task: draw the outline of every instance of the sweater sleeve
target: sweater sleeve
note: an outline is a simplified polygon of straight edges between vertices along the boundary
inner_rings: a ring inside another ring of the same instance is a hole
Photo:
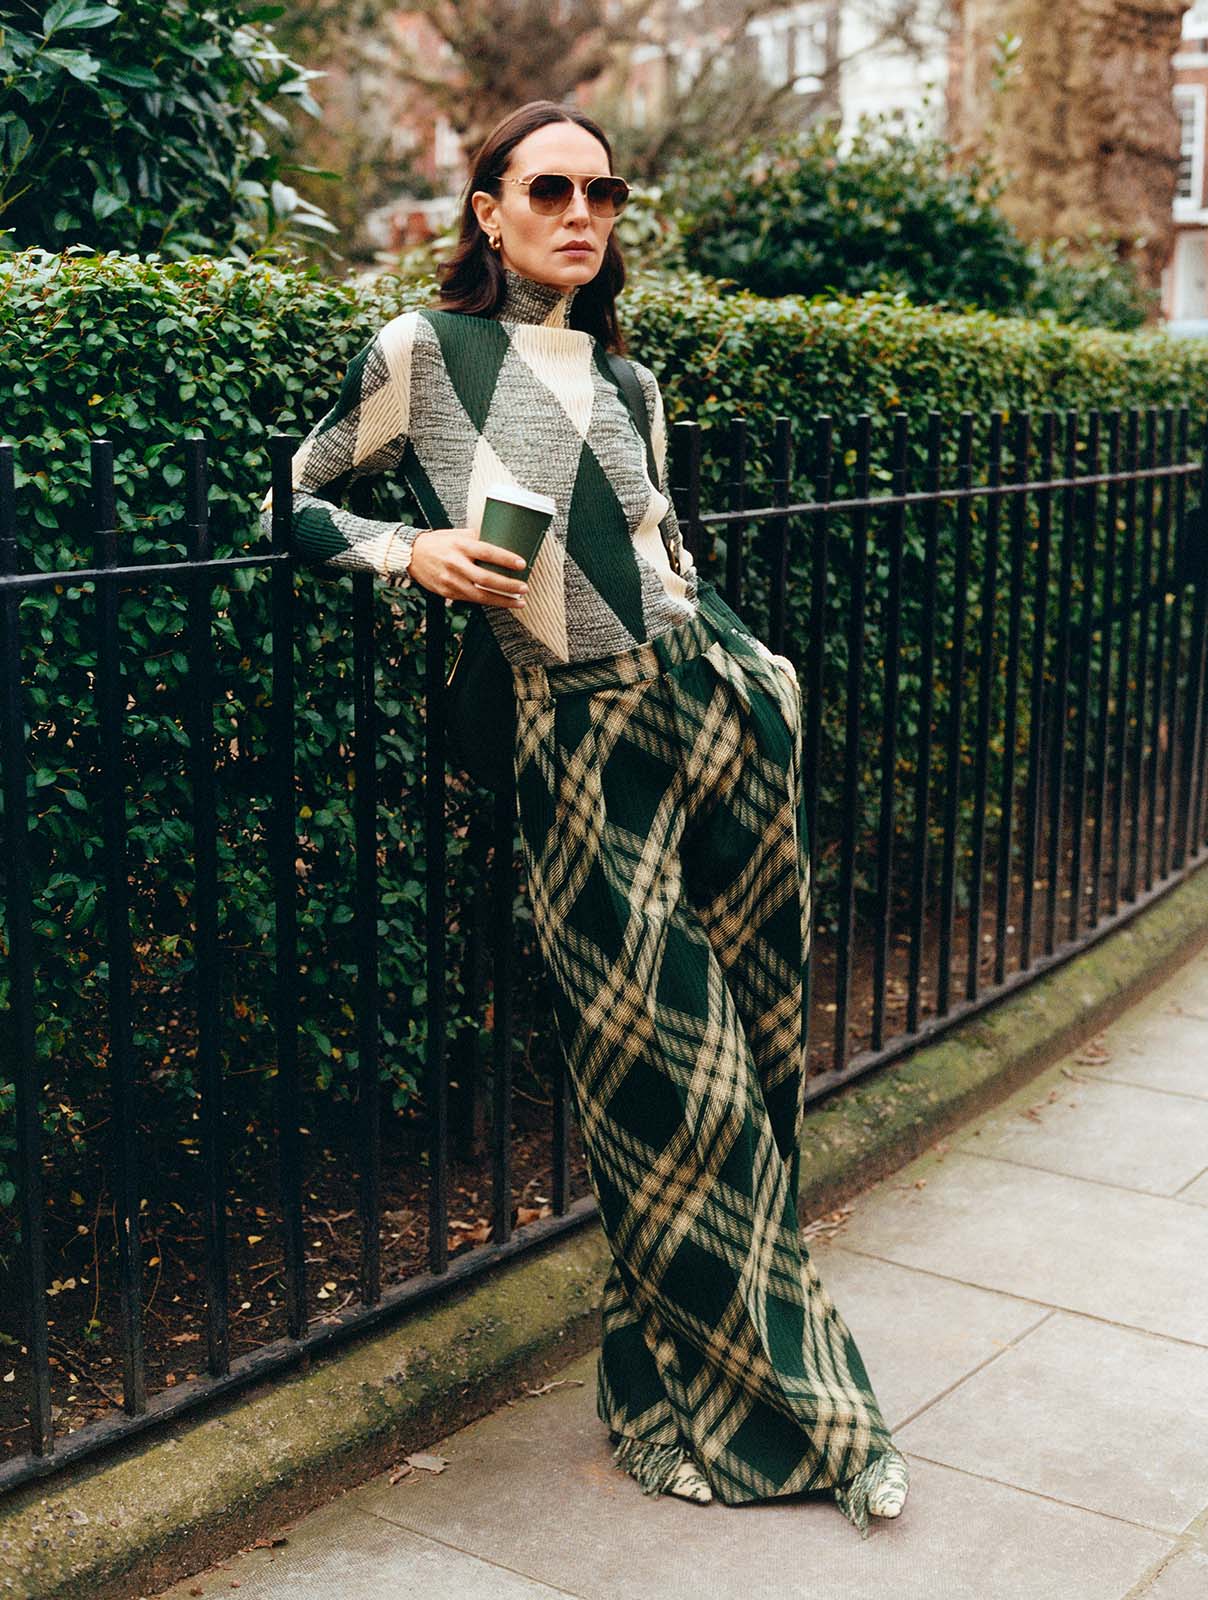
[[[292,457],[293,517],[294,545],[303,558],[343,570],[371,571],[391,583],[409,585],[408,569],[414,539],[423,528],[406,523],[361,517],[338,505],[352,483],[392,470],[401,460],[407,443],[410,402],[410,362],[415,320],[414,313],[397,317],[380,330],[350,361],[335,403],[303,439]],[[260,523],[265,532],[271,532],[272,491],[270,486],[260,505]]]

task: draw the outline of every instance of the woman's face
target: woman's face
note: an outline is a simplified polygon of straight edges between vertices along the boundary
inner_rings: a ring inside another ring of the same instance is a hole
[[[606,150],[595,136],[574,122],[554,122],[534,130],[514,147],[503,178],[528,178],[541,173],[565,173],[580,180],[565,210],[559,215],[541,215],[530,208],[527,188],[515,182],[502,181],[499,198],[477,189],[470,199],[479,221],[488,236],[499,236],[500,248],[496,253],[502,264],[531,279],[565,289],[589,282],[598,272],[615,218],[597,216],[589,210],[581,185],[588,177],[610,173]],[[586,244],[587,250],[565,247]]]

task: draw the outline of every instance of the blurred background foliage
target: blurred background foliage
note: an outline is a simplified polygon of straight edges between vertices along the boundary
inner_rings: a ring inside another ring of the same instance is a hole
[[[1134,268],[1098,235],[1076,250],[1069,240],[1026,244],[996,205],[1005,183],[989,164],[956,165],[950,145],[904,118],[887,117],[863,122],[851,140],[841,140],[837,123],[826,122],[770,145],[753,143],[731,158],[711,152],[673,168],[662,199],[676,220],[683,264],[763,295],[859,294],[869,290],[900,292],[914,302],[956,309],[983,308],[1016,315],[1046,315],[1060,321],[1125,329],[1142,325],[1155,298],[1142,288]]]

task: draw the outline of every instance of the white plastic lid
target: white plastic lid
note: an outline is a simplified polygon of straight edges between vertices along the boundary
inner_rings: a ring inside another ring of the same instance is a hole
[[[485,492],[487,498],[492,498],[548,514],[553,517],[557,509],[555,500],[549,496],[532,491],[511,482],[498,481],[488,486]]]

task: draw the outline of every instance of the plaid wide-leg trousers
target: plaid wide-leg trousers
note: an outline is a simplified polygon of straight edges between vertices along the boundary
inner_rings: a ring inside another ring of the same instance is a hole
[[[809,1258],[797,1221],[798,1153],[804,1113],[804,981],[809,949],[809,859],[802,799],[800,696],[787,671],[763,654],[712,586],[702,586],[701,609],[690,621],[617,657],[550,668],[514,667],[518,707],[515,765],[521,838],[536,934],[553,983],[555,1013],[592,1186],[613,1258],[604,1292],[596,1410],[618,1442],[614,1457],[650,1492],[663,1487],[686,1451],[695,1457],[718,1499],[729,1504],[845,1485],[893,1445],[856,1345]],[[865,1533],[866,1513],[853,1514],[841,1491],[837,1503]]]

